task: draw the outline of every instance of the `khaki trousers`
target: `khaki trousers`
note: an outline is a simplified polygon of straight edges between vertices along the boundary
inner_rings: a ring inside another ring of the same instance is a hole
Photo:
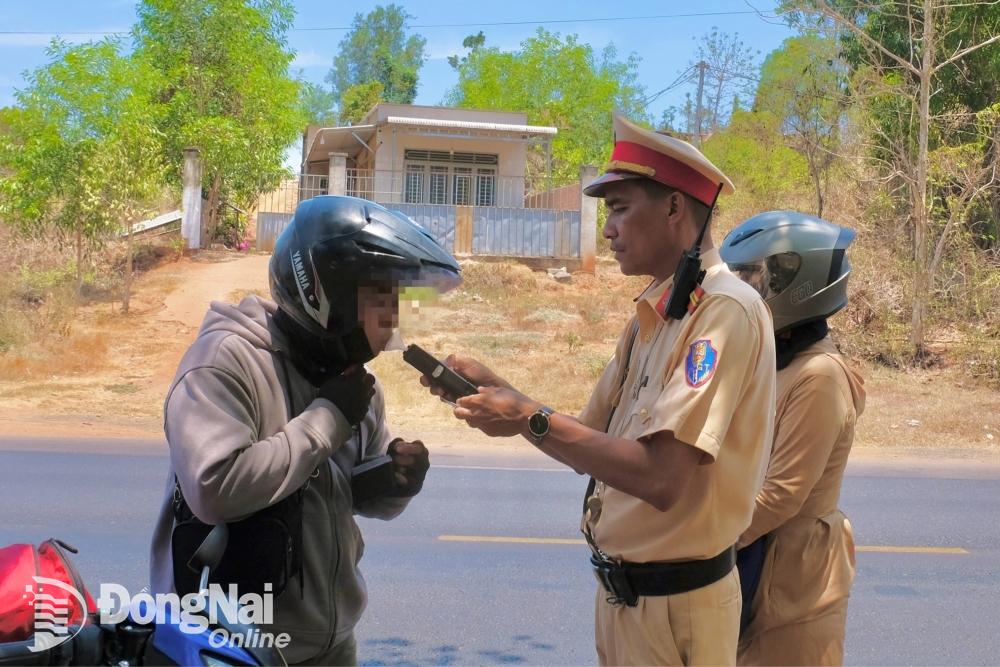
[[[758,633],[747,642],[739,644],[738,665],[801,665],[838,666],[843,664],[843,657],[847,608],[846,598],[841,605],[818,618],[771,628]]]
[[[597,652],[600,665],[735,665],[741,604],[741,595],[737,571],[734,567],[731,572],[713,584],[678,595],[640,597],[636,607],[616,606],[607,602],[607,592],[599,585],[596,598],[595,630]]]

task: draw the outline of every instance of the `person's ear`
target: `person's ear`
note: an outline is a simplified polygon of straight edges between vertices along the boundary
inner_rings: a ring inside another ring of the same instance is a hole
[[[683,208],[685,203],[683,200],[683,196],[680,192],[672,192],[669,197],[670,202],[669,211],[669,216],[676,216]]]

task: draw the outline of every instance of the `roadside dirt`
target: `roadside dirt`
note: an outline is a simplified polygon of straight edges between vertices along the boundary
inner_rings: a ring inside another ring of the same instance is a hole
[[[74,329],[86,331],[96,341],[87,352],[96,357],[80,371],[43,376],[33,373],[20,382],[0,382],[0,432],[11,435],[50,436],[88,435],[110,437],[162,438],[160,406],[182,354],[196,334],[209,303],[214,300],[231,300],[251,291],[266,293],[268,255],[206,252],[158,267],[137,281],[129,315],[116,312],[117,304],[100,304],[78,310]]]
[[[35,437],[131,438],[149,442],[151,447],[162,446],[162,401],[181,356],[196,334],[211,300],[237,301],[250,292],[266,294],[269,255],[222,252],[205,252],[157,267],[137,281],[131,311],[126,317],[115,310],[117,304],[100,304],[79,310],[73,328],[92,344],[75,353],[84,358],[71,371],[27,374],[23,379],[0,381],[0,435]],[[869,407],[861,422],[854,458],[873,460],[941,458],[988,462],[1000,461],[1000,397],[986,388],[963,385],[943,376],[867,367]],[[635,286],[622,281],[615,268],[608,276],[580,276],[573,285],[557,287],[545,281],[521,299],[546,300],[517,306],[526,311],[512,320],[490,302],[471,295],[444,313],[446,320],[435,322],[433,340],[460,349],[469,335],[455,337],[459,321],[467,321],[475,346],[465,352],[483,351],[514,379],[562,356],[564,362],[581,364],[565,357],[581,344],[573,335],[581,323],[578,318],[564,322],[535,322],[536,315],[577,317],[551,308],[572,299],[604,299],[610,286],[628,296]],[[419,438],[440,451],[491,448],[496,452],[523,453],[532,449],[519,438],[495,440],[452,420],[448,406],[433,403],[412,380],[413,371],[393,355],[383,355],[372,365],[389,389],[388,411],[395,431],[405,438]],[[544,336],[527,330],[523,335],[533,339],[513,342],[527,350],[552,347],[554,356],[525,367],[514,358],[490,357],[490,351],[525,326],[561,332]],[[594,380],[584,375],[564,389],[575,396]],[[602,355],[609,355],[614,338],[588,343]],[[554,407],[571,410],[556,397]]]

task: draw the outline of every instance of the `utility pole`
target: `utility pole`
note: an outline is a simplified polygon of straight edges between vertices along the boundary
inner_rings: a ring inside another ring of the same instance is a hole
[[[697,66],[699,70],[699,82],[698,86],[695,116],[695,145],[700,147],[702,135],[702,126],[703,94],[705,74],[708,64],[704,61],[700,61]]]

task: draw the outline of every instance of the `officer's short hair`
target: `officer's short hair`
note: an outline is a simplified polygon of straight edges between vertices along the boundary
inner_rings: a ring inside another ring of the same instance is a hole
[[[679,191],[675,189],[648,178],[638,179],[638,183],[650,199],[659,200],[667,198],[672,194]],[[704,222],[709,213],[709,207],[686,193],[680,192],[686,201],[688,207],[692,214],[692,221],[699,226]]]

